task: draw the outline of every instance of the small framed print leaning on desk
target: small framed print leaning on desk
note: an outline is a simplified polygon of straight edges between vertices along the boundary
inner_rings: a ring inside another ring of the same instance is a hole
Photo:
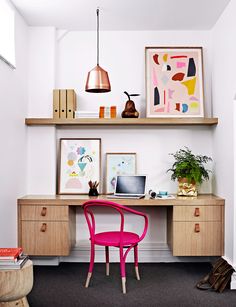
[[[167,211],[167,242],[174,256],[220,256],[224,254],[224,199],[211,194],[205,194],[195,197],[178,197],[171,199],[151,199],[147,196],[142,199],[119,199],[118,203],[128,206],[141,206],[147,210],[150,207],[166,207]],[[18,245],[22,247],[25,253],[36,256],[64,256],[69,255],[71,249],[76,241],[76,207],[91,199],[88,195],[29,195],[18,199]],[[94,199],[107,199],[107,195],[100,195]]]
[[[119,175],[135,175],[137,167],[136,166],[136,153],[106,153],[106,194],[110,194],[114,193],[116,184],[116,176]]]

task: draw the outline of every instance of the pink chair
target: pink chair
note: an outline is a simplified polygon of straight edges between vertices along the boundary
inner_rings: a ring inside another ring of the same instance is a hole
[[[91,245],[91,249],[90,262],[89,269],[85,286],[87,288],[89,284],[91,278],[94,265],[95,251],[95,245],[105,246],[106,266],[106,275],[109,276],[109,246],[119,247],[120,257],[120,270],[121,274],[122,286],[123,293],[126,293],[126,283],[125,262],[128,252],[134,247],[134,260],[136,276],[137,280],[141,280],[140,279],[138,268],[138,244],[145,236],[147,231],[148,225],[148,220],[147,215],[143,213],[121,205],[116,203],[104,200],[91,200],[83,204],[83,207],[89,230],[90,234]],[[119,231],[111,231],[96,233],[96,226],[94,214],[93,209],[98,207],[107,207],[112,208],[117,211],[120,215],[120,227]],[[124,230],[124,212],[132,213],[140,216],[144,218],[144,227],[143,232],[140,237],[138,234],[132,232],[128,232]],[[127,247],[126,251],[123,250]]]

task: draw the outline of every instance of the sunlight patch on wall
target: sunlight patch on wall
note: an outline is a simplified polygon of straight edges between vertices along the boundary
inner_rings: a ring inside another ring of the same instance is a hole
[[[0,59],[4,61],[6,63],[12,68],[16,68],[15,57],[15,14],[13,8],[12,8],[7,0],[0,0]]]

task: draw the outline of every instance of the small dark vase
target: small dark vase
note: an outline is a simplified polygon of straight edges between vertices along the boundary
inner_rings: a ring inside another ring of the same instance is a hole
[[[98,196],[99,194],[96,188],[90,188],[89,193],[88,195],[91,196]]]

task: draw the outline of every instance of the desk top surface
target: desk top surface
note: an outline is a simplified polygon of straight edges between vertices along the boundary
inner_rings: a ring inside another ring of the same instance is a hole
[[[148,196],[142,199],[108,199],[106,195],[100,195],[97,197],[90,197],[87,195],[27,195],[18,199],[18,205],[60,205],[81,206],[85,202],[92,199],[96,199],[113,201],[123,205],[132,206],[159,206],[194,205],[224,205],[225,201],[224,199],[215,195],[211,194],[201,194],[196,197],[186,197],[173,195],[175,196],[175,198],[169,199],[152,199]]]

